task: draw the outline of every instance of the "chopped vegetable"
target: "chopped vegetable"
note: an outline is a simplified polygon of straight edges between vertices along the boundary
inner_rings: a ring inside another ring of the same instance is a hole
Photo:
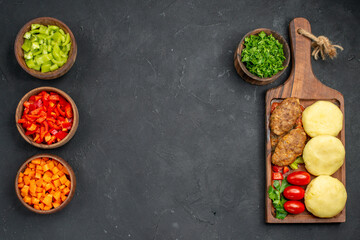
[[[61,29],[57,26],[51,25],[46,26],[38,24],[31,24],[31,31],[24,33],[24,42],[22,48],[24,51],[24,57],[26,65],[30,68],[38,71],[45,72],[53,71],[59,68],[64,65],[67,61],[69,52],[71,48],[71,39],[69,33],[66,33]]]
[[[25,134],[33,137],[33,141],[37,143],[46,143],[49,145],[63,140],[68,134],[72,127],[73,117],[72,107],[65,99],[56,93],[52,92],[49,93],[44,91],[36,95],[30,97],[28,101],[25,101],[23,105],[24,107],[22,118],[17,121],[21,124],[26,131]]]
[[[270,199],[272,200],[276,215],[275,217],[279,219],[284,219],[287,215],[288,213],[285,211],[284,206],[284,205],[286,202],[287,201],[281,193],[283,192],[286,187],[290,186],[290,185],[285,178],[280,185],[280,181],[275,180],[273,186],[269,186],[268,193]]]
[[[275,180],[283,180],[283,176],[282,173],[278,172],[274,172],[272,175],[272,179]]]
[[[291,169],[292,168],[294,170],[298,169],[298,164],[303,164],[304,162],[303,158],[301,156],[297,158],[294,162],[289,165]]]
[[[286,165],[283,170],[283,174],[287,173],[288,171],[289,173],[289,169]]]
[[[20,194],[25,202],[36,209],[41,210],[48,210],[59,207],[67,198],[71,187],[71,181],[68,172],[64,166],[58,161],[46,158],[39,158],[33,160],[27,164],[27,168],[19,174],[18,183],[18,187],[20,190]]]
[[[244,43],[244,47],[241,54],[242,59],[241,61],[245,63],[247,69],[253,74],[259,77],[263,78],[267,78],[272,76],[276,74],[280,71],[284,69],[283,64],[284,60],[286,59],[284,55],[283,46],[280,42],[271,35],[266,35],[266,33],[262,31],[257,35],[252,35],[245,38]]]
[[[272,168],[273,171],[276,172],[280,172],[284,169],[282,168],[284,167],[280,166],[273,165]]]

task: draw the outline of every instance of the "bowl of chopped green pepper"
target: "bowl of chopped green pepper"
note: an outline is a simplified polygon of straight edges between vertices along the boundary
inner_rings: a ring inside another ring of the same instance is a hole
[[[252,84],[261,85],[265,85],[273,82],[285,71],[289,64],[290,60],[290,49],[285,39],[278,33],[272,30],[264,28],[260,28],[247,33],[240,42],[234,56],[234,65],[239,75],[246,81]]]
[[[25,24],[19,32],[15,41],[15,55],[19,64],[26,72],[35,77],[40,79],[47,80],[54,79],[62,76],[70,70],[74,63],[77,55],[77,46],[74,35],[66,24],[59,20],[49,17],[41,17],[32,20]]]

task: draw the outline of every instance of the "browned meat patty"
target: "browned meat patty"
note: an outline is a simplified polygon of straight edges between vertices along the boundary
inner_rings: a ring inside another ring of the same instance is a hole
[[[307,138],[305,131],[301,128],[297,128],[290,131],[290,132],[280,139],[275,149],[275,151],[272,156],[272,163],[278,166],[285,166],[290,164],[295,161],[296,158],[302,154],[305,144],[305,142]]]
[[[270,127],[273,132],[277,135],[281,135],[291,130],[295,124],[297,119],[299,118],[302,112],[300,106],[299,99],[295,98],[287,98],[281,102],[279,106],[276,107],[270,117]]]
[[[279,141],[283,135],[279,136],[275,134],[271,131],[270,133],[270,137],[271,147],[272,151],[274,151]]]

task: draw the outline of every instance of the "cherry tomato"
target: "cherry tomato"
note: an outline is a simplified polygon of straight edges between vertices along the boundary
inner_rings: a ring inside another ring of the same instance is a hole
[[[281,172],[283,168],[284,167],[280,166],[273,165],[272,168],[273,171],[276,172]]]
[[[287,180],[290,184],[296,185],[300,185],[301,186],[309,184],[309,183],[311,179],[310,174],[306,172],[302,171],[297,171],[288,175]]]
[[[305,209],[305,208],[304,204],[298,201],[287,201],[284,205],[285,210],[289,213],[293,214],[297,214],[302,213]]]
[[[304,189],[298,186],[290,186],[286,188],[285,189],[283,193],[283,194],[286,199],[293,200],[301,200],[304,196],[305,192]]]

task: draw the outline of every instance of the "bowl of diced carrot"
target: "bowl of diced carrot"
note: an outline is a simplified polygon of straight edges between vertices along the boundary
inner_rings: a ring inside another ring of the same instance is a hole
[[[75,103],[69,95],[59,89],[51,87],[39,87],[28,92],[20,101],[17,107],[15,117],[17,128],[22,137],[29,143],[34,146],[45,149],[51,149],[59,147],[68,142],[74,135],[77,129],[79,121],[79,117],[78,110]]]
[[[71,200],[74,195],[76,186],[76,180],[75,175],[71,167],[64,159],[52,154],[39,154],[30,158],[20,167],[15,180],[15,187],[16,193],[20,201],[25,207],[34,212],[41,214],[50,214],[58,211],[64,208]]]

